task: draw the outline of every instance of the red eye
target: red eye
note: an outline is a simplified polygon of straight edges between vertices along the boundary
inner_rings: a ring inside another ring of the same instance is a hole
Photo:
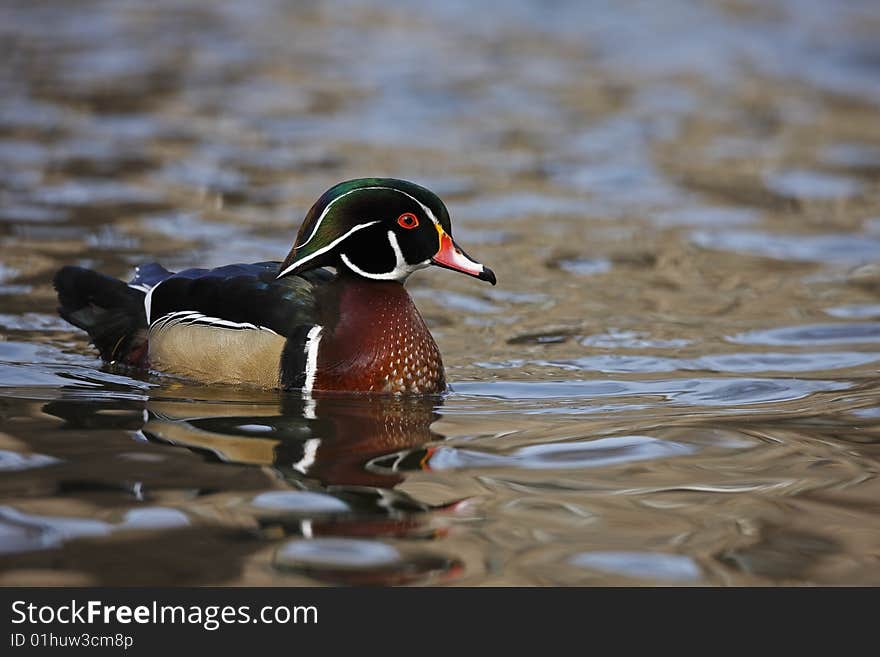
[[[410,213],[404,213],[398,217],[397,222],[400,226],[406,229],[411,229],[416,228],[419,224],[419,220],[414,214]]]

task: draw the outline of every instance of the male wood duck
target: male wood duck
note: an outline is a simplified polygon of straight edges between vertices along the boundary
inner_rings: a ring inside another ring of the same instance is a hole
[[[60,302],[59,315],[87,332],[105,362],[160,371],[208,383],[248,384],[268,388],[383,393],[436,394],[445,390],[445,375],[438,347],[402,283],[415,271],[433,265],[458,271],[495,284],[494,272],[467,256],[452,239],[449,215],[444,203],[428,189],[403,180],[370,178],[339,183],[323,194],[308,212],[290,252],[284,261],[229,265],[213,269],[188,269],[174,274],[154,262],[138,267],[129,283],[83,268],[66,266],[53,278]],[[324,267],[335,267],[335,275]]]

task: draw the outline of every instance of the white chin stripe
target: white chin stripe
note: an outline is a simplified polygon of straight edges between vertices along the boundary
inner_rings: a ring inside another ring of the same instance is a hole
[[[345,265],[355,273],[363,277],[378,280],[392,280],[405,281],[412,273],[429,265],[431,261],[427,261],[413,265],[406,262],[399,244],[395,233],[389,230],[387,234],[389,243],[395,255],[395,268],[389,272],[374,273],[365,271],[357,266],[343,253],[340,256]]]
[[[270,328],[249,323],[240,323],[220,318],[207,316],[195,311],[177,311],[163,316],[150,325],[150,330],[160,330],[178,325],[194,325],[220,329],[239,330],[254,330],[267,332],[278,335],[275,331]]]

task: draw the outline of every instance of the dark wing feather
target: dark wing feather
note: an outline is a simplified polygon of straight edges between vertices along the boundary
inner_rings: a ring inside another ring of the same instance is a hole
[[[140,265],[136,267],[134,277],[129,281],[129,285],[134,287],[151,288],[174,274],[159,264],[154,262]]]
[[[212,269],[190,269],[168,276],[153,291],[150,306],[150,320],[155,321],[165,314],[181,311],[195,311],[207,316],[239,323],[249,323],[269,328],[284,336],[289,335],[297,326],[315,322],[315,287],[332,280],[332,274],[325,270],[315,270],[299,276],[290,276],[276,280],[279,262],[263,262],[252,264],[235,264]]]

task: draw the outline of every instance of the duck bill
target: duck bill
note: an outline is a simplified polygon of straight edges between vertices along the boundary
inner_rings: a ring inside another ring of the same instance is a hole
[[[431,263],[437,266],[464,273],[489,282],[495,286],[496,278],[492,270],[473,260],[462,250],[438,224],[437,229],[440,236],[440,248],[436,255],[431,258]]]

